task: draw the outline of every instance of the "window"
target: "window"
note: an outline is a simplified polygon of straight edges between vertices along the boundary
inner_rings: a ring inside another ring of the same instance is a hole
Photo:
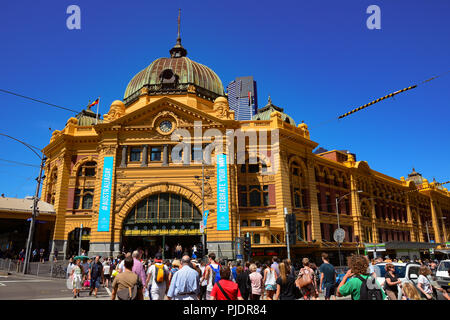
[[[78,171],[77,177],[78,176],[94,177],[96,174],[96,162],[91,161],[83,164]]]
[[[257,164],[248,164],[248,173],[258,173],[259,171],[259,165]]]
[[[141,148],[131,148],[130,153],[130,162],[136,162],[140,161],[141,152]]]
[[[327,211],[331,213],[332,212],[334,211],[332,209],[331,198],[329,194],[326,195]]]
[[[250,226],[262,226],[262,220],[251,220],[250,222]]]
[[[245,160],[245,164],[242,164],[240,167],[240,172],[243,173],[252,173],[250,174],[259,173],[267,173],[267,165],[258,158],[257,159],[257,163],[249,163],[249,159],[248,158]]]
[[[252,185],[249,187],[250,191],[250,206],[254,206],[258,207],[261,206],[261,189],[259,185]]]
[[[303,226],[303,222],[301,221],[297,221],[297,239],[301,241],[305,240],[304,237]]]
[[[265,226],[270,226],[270,219],[266,219],[265,222]]]
[[[268,206],[270,205],[269,192],[269,186],[267,185],[259,186],[261,185],[252,185],[248,186],[239,186],[239,206],[244,207],[257,207]]]
[[[294,188],[294,207],[296,208],[300,208],[301,206],[300,193],[300,189],[298,188]]]
[[[73,205],[73,209],[80,209],[80,202],[81,204],[81,209],[89,210],[92,209],[93,201],[93,197],[94,189],[76,189],[75,192],[74,202]]]
[[[258,244],[260,243],[260,234],[254,234],[253,237],[253,243]]]
[[[319,211],[322,211],[322,206],[321,197],[321,193],[319,193],[321,192],[317,193],[317,197],[318,207]]]
[[[196,220],[200,221],[202,219],[202,215],[192,202],[178,194],[170,193],[161,193],[152,195],[140,201],[132,209],[125,220],[124,224],[144,223],[148,223],[148,219],[171,219],[175,220],[184,219],[191,221],[192,220]]]
[[[151,147],[150,160],[153,161],[161,161],[161,147]]]
[[[350,206],[350,202],[348,198],[345,198],[344,201],[345,202],[346,214],[349,215],[351,214]]]
[[[243,227],[247,227],[248,225],[248,221],[246,220],[242,220],[241,226]]]
[[[191,160],[196,161],[202,161],[203,157],[203,150],[201,146],[193,145],[191,148]]]

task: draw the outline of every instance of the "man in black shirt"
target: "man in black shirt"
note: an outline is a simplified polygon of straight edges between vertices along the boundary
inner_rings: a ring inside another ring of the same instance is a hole
[[[103,279],[103,266],[101,262],[99,261],[100,257],[96,256],[95,260],[90,269],[89,270],[90,287],[91,287],[89,295],[91,295],[94,290],[94,294],[97,299],[97,293],[101,283]]]
[[[333,265],[329,263],[328,253],[322,253],[322,259],[323,263],[320,267],[319,270],[321,274],[320,279],[320,283],[319,292],[322,292],[322,284],[325,291],[325,300],[329,300],[332,295],[334,296],[334,300],[336,299],[335,294],[336,273],[335,269]]]

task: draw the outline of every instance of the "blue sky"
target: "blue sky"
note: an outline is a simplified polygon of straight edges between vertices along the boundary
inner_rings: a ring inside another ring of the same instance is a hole
[[[212,68],[219,76],[225,86],[236,77],[253,75],[257,81],[259,106],[265,106],[269,93],[274,104],[280,106],[298,122],[305,121],[310,127],[311,139],[327,149],[348,149],[357,154],[357,159],[367,161],[372,168],[396,178],[407,175],[413,167],[431,180],[434,176],[438,181],[450,181],[450,137],[448,122],[450,114],[450,74],[366,109],[342,120],[319,124],[377,98],[450,70],[450,0],[419,1],[393,0],[299,1],[180,1],[103,1],[72,0],[68,1],[19,1],[3,1],[0,12],[0,31],[2,47],[0,51],[0,89],[13,91],[79,111],[91,100],[101,96],[100,113],[106,113],[112,101],[122,98],[129,80],[158,57],[167,57],[176,40],[178,8],[182,8],[182,42],[190,58]],[[35,146],[44,147],[49,141],[52,130],[63,128],[72,113],[0,93],[1,111],[0,132],[22,139]],[[15,165],[0,160],[0,192],[13,197],[23,197],[34,193],[37,168]],[[18,143],[1,137],[0,158],[39,165],[38,157]],[[81,30],[70,30],[66,28],[67,7],[73,3],[81,7]],[[373,3],[381,8],[381,30],[368,30],[366,8]]]

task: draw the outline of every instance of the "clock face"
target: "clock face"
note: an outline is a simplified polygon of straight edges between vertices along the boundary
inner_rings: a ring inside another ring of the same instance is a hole
[[[160,123],[159,127],[161,131],[166,133],[171,131],[172,127],[172,122],[167,120],[165,120]]]

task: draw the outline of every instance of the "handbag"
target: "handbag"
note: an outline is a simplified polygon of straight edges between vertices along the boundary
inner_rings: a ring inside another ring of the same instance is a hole
[[[312,276],[311,278],[310,273],[308,270],[308,273],[303,272],[302,276],[297,279],[296,283],[297,287],[302,288],[311,284],[312,282]],[[305,272],[308,269],[304,269]]]

